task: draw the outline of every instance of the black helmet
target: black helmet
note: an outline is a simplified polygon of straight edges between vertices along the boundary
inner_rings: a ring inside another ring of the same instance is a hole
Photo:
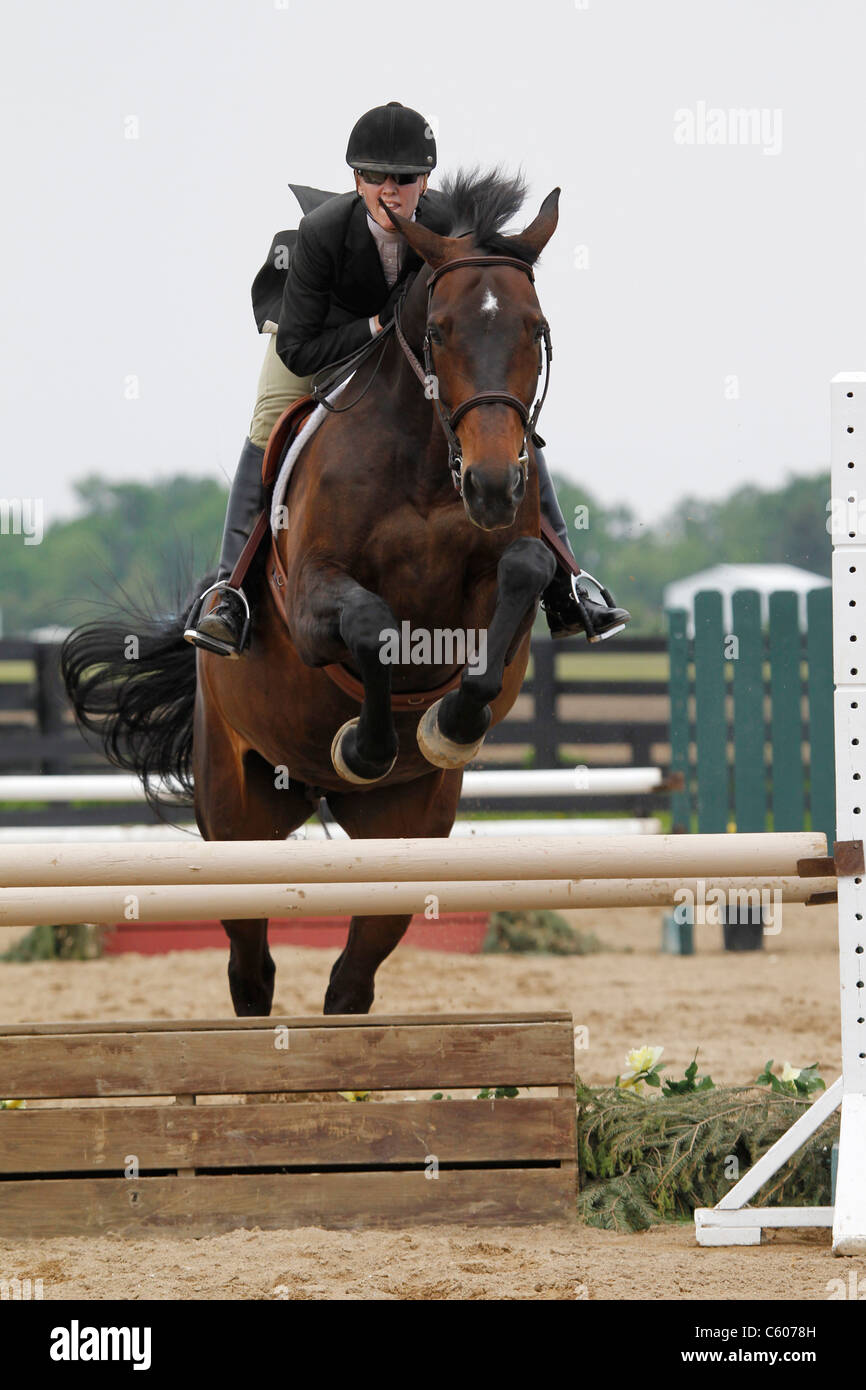
[[[393,173],[422,173],[431,171],[436,166],[436,147],[431,128],[420,113],[397,102],[390,102],[385,105],[371,109],[358,120],[351,132],[346,153],[346,162],[355,169],[367,168]]]

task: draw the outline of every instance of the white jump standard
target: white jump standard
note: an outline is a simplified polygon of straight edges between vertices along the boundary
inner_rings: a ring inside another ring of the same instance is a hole
[[[866,772],[866,671],[859,663],[866,660],[866,545],[862,544],[857,523],[832,529],[834,694],[837,843],[834,856],[837,878],[840,959],[843,1074],[714,1208],[695,1211],[697,1241],[705,1245],[760,1244],[762,1229],[784,1226],[833,1226],[833,1252],[840,1255],[866,1255],[866,893],[863,857],[864,791]],[[840,1104],[842,1112],[835,1208],[750,1208],[746,1205],[758,1190],[803,1144]],[[834,507],[859,519],[859,500],[866,496],[866,373],[836,375],[831,384],[831,496]]]

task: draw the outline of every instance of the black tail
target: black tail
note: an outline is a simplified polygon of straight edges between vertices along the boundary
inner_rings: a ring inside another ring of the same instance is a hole
[[[155,618],[132,606],[115,611],[112,617],[80,626],[67,637],[61,651],[61,674],[80,726],[97,735],[111,763],[140,775],[149,804],[158,811],[167,803],[149,783],[169,782],[178,786],[192,799],[192,741],[196,678],[195,649],[182,636],[194,600],[190,599],[170,614]],[[200,593],[211,581],[205,578],[196,592]]]

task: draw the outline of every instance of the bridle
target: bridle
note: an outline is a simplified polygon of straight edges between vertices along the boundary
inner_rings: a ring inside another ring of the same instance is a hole
[[[505,404],[518,412],[524,427],[519,460],[524,486],[528,475],[528,440],[535,434],[535,427],[548,390],[552,357],[552,345],[549,325],[546,319],[542,320],[537,381],[542,373],[542,340],[545,348],[545,378],[543,390],[530,410],[518,396],[504,391],[486,391],[477,393],[450,410],[442,401],[438,389],[438,377],[434,370],[432,343],[429,326],[433,291],[437,282],[445,274],[455,269],[493,265],[516,268],[524,272],[534,284],[534,274],[531,266],[518,258],[501,255],[485,255],[455,258],[438,267],[427,280],[427,325],[423,342],[424,367],[418,360],[404,336],[400,319],[401,302],[396,306],[394,320],[396,336],[412,369],[424,387],[425,395],[433,400],[448,446],[449,466],[456,489],[463,496],[462,468],[463,462],[461,445],[455,431],[460,421],[470,410],[485,404]]]

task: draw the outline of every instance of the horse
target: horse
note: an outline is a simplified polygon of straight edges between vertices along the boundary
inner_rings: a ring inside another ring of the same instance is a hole
[[[531,630],[540,596],[553,576],[556,561],[541,538],[533,435],[544,349],[550,354],[549,328],[536,294],[532,267],[557,226],[559,188],[545,198],[535,219],[517,235],[501,230],[526,196],[520,180],[476,171],[456,174],[446,187],[455,214],[447,236],[388,212],[421,263],[377,356],[361,364],[294,463],[284,524],[275,534],[270,584],[260,578],[247,649],[234,661],[194,648],[182,639],[188,610],[138,625],[139,660],[125,660],[129,622],[88,624],[69,635],[62,654],[63,677],[80,724],[99,733],[109,758],[143,776],[171,779],[193,792],[196,824],[205,840],[284,839],[304,824],[322,796],[337,823],[353,838],[448,835],[455,820],[464,768],[515,701],[526,670]],[[324,1014],[367,1013],[373,1001],[376,970],[405,934],[411,915],[365,915],[360,903],[326,986]],[[273,1000],[275,965],[267,944],[267,919],[223,920],[230,944],[227,976],[237,1016],[267,1016]],[[483,634],[486,660],[457,661],[436,633]],[[411,652],[404,643],[385,660],[385,634],[412,633]]]

